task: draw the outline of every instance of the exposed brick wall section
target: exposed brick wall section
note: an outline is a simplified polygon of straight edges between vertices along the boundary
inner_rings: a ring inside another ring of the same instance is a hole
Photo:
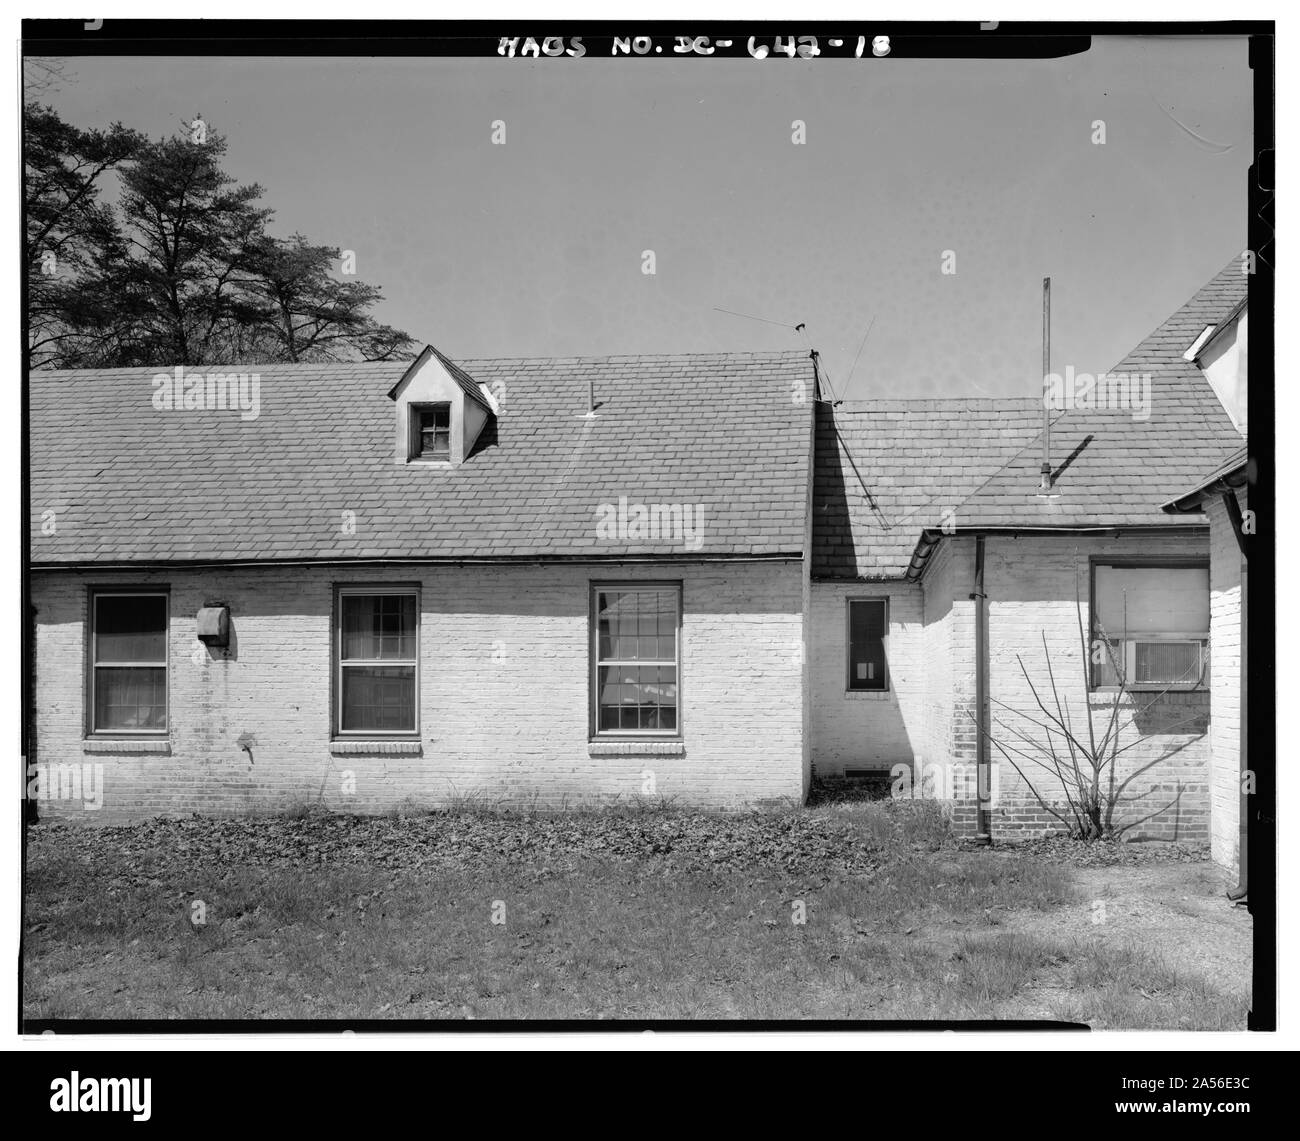
[[[1210,837],[1212,858],[1219,864],[1234,869],[1238,867],[1239,845],[1241,764],[1240,758],[1242,577],[1245,566],[1227,510],[1219,497],[1210,497],[1204,506],[1210,521],[1211,656],[1211,754],[1210,777],[1211,822]],[[1236,492],[1240,509],[1246,510],[1245,491]]]
[[[986,541],[986,585],[990,608],[990,692],[995,720],[1033,730],[1030,722],[996,706],[998,700],[1041,720],[1020,665],[1022,660],[1042,698],[1051,702],[1051,687],[1046,674],[1043,641],[1045,635],[1059,691],[1082,735],[1086,722],[1080,715],[1089,707],[1098,739],[1105,730],[1113,700],[1111,693],[1087,691],[1082,670],[1076,597],[1081,598],[1085,636],[1088,630],[1089,558],[1110,558],[1208,555],[1208,536],[1146,535],[1140,537],[1098,538],[1083,536],[990,536]],[[1201,842],[1209,839],[1209,693],[1202,691],[1170,693],[1152,704],[1155,694],[1132,693],[1123,697],[1119,716],[1121,747],[1133,746],[1119,756],[1117,780],[1124,786],[1114,820],[1129,837]],[[1030,783],[1061,812],[1066,807],[1059,782],[1042,768],[1020,761],[1027,781],[994,749],[992,759],[996,769],[993,835],[1037,834],[1060,826],[1041,806],[1029,788]],[[996,731],[1005,742],[1016,743],[1004,729]]]
[[[802,568],[799,561],[613,566],[588,565],[182,570],[124,573],[41,572],[33,580],[38,611],[36,709],[40,764],[103,764],[105,806],[96,812],[58,801],[41,801],[40,812],[103,824],[161,814],[227,814],[279,810],[320,799],[333,810],[381,813],[406,801],[432,806],[462,795],[546,806],[639,799],[645,769],[654,770],[657,794],[686,803],[721,806],[803,796],[806,779],[799,762],[804,750]],[[589,585],[591,581],[682,580],[682,717],[685,745],[680,755],[593,755],[589,747]],[[333,755],[330,746],[331,609],[334,582],[420,583],[420,754]],[[88,585],[165,584],[170,585],[171,754],[88,754],[83,747],[86,607]],[[195,613],[208,597],[231,604],[235,651],[230,660],[211,660],[195,637]],[[343,791],[348,772],[355,776],[355,794]],[[251,733],[251,756],[236,742]]]
[[[976,733],[971,717],[975,710],[975,605],[971,599],[974,571],[974,540],[964,536],[946,539],[934,556],[923,581],[924,655],[928,667],[924,690],[929,731],[925,743],[924,759],[927,765],[973,764],[975,760]]]

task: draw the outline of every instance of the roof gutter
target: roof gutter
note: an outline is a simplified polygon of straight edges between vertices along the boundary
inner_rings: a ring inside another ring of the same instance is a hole
[[[199,560],[166,559],[113,561],[91,560],[32,563],[30,570],[44,572],[88,570],[101,571],[164,569],[259,568],[263,567],[428,565],[435,566],[535,566],[559,564],[613,564],[750,563],[803,561],[803,551],[739,555],[686,553],[682,555],[581,555],[466,557],[377,557],[213,559]]]
[[[1248,484],[1248,463],[1243,462],[1240,466],[1222,474],[1190,492],[1162,505],[1162,510],[1170,514],[1183,514],[1201,512],[1206,499],[1213,495],[1219,494],[1235,500],[1234,491]]]
[[[944,533],[937,529],[924,529],[914,549],[905,578],[909,581],[919,581],[923,574],[931,556],[944,537]]]
[[[999,535],[1012,537],[1055,534],[1104,535],[1153,534],[1191,535],[1204,533],[1207,525],[1201,522],[1182,524],[1105,525],[1044,527],[1024,526],[994,526],[958,528],[948,532],[935,528],[923,529],[914,551],[904,578],[915,583],[922,578],[933,554],[944,539],[960,536],[986,536]]]

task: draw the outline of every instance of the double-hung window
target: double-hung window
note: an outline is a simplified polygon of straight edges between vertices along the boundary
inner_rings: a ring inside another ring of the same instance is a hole
[[[418,688],[418,593],[414,587],[349,587],[338,587],[336,643],[336,722],[339,734],[414,734],[418,732],[417,698]]]
[[[168,729],[167,633],[169,600],[166,591],[95,590],[90,595],[91,618],[89,688],[90,732],[98,734],[165,734]]]
[[[888,689],[887,641],[888,637],[888,600],[884,598],[848,599],[847,626],[848,672],[846,687],[847,691],[884,691]]]
[[[593,587],[592,716],[594,736],[678,736],[680,731],[679,700],[681,589],[677,584],[631,584]]]
[[[1209,570],[1206,564],[1098,563],[1093,564],[1091,650],[1094,686],[1124,686],[1137,689],[1196,688],[1204,686],[1208,672],[1209,604]]]

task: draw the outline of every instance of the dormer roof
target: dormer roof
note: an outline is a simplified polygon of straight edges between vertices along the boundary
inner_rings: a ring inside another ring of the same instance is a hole
[[[389,390],[387,394],[390,399],[396,400],[404,383],[416,375],[432,357],[439,361],[468,399],[475,400],[488,414],[495,414],[496,410],[491,400],[483,391],[479,383],[470,376],[458,365],[441,352],[433,345],[429,343],[417,356],[398,380]]]

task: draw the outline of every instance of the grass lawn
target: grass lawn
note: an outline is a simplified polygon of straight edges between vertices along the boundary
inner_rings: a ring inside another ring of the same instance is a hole
[[[27,1018],[804,1019],[1062,1018],[1108,1028],[1243,1028],[1248,1004],[1248,934],[1243,916],[1216,927],[1219,890],[1203,864],[1182,862],[1084,869],[1036,855],[958,849],[934,804],[884,802],[735,814],[656,809],[549,815],[464,810],[364,819],[315,815],[150,822],[123,829],[41,824],[28,830],[23,1000]],[[1189,938],[1225,939],[1212,970],[1178,957]],[[1175,883],[1182,909],[1143,911],[1140,901],[1158,904]],[[1169,922],[1204,926],[1198,936],[1172,931]]]

